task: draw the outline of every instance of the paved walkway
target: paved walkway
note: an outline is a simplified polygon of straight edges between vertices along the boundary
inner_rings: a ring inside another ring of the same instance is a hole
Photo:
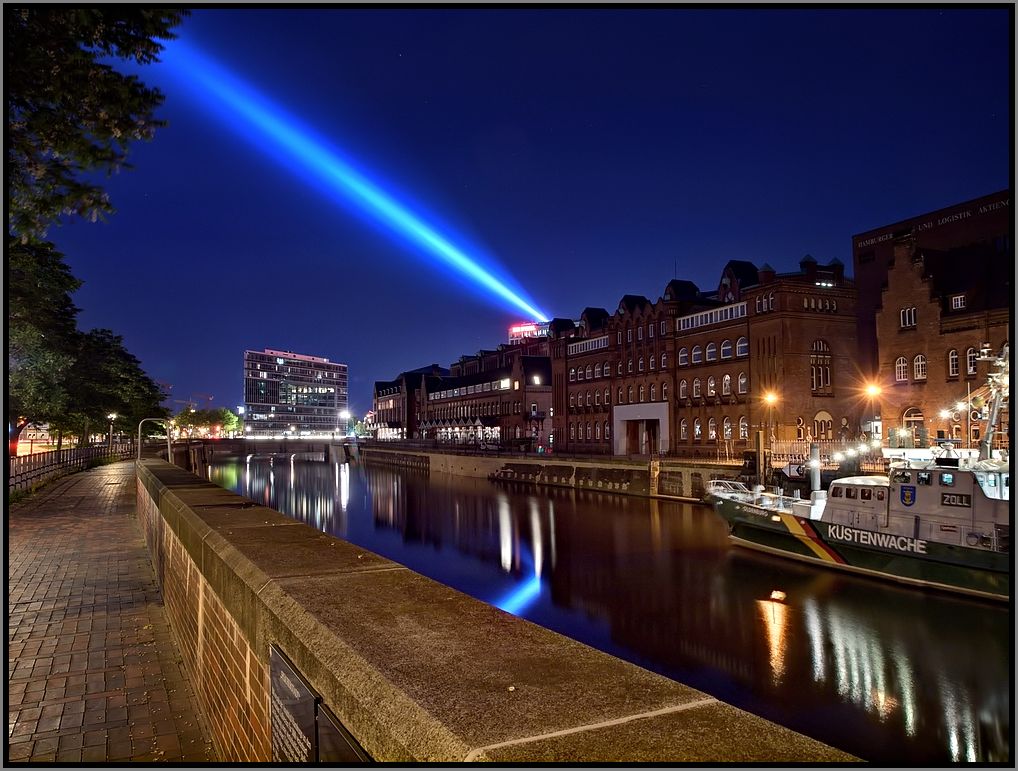
[[[134,462],[122,462],[63,477],[9,510],[7,521],[9,642],[8,661],[8,760],[49,762],[170,761],[202,763],[216,760],[199,724],[193,692],[169,628],[160,593],[135,513]]]

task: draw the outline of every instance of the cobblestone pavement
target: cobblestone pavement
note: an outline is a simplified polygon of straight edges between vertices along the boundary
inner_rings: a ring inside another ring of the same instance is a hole
[[[165,761],[203,763],[216,759],[198,721],[194,694],[170,630],[155,576],[135,514],[134,463],[129,461],[68,475],[10,508],[7,521],[8,555],[8,761],[74,762]]]

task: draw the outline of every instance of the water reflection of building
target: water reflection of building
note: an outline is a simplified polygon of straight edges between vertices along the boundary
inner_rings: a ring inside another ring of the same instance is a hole
[[[1010,618],[1006,609],[906,590],[728,548],[723,523],[702,507],[589,492],[507,485],[494,488],[484,480],[418,475],[380,467],[355,469],[349,514],[380,529],[399,532],[405,542],[436,546],[434,560],[444,565],[464,554],[476,568],[469,575],[479,583],[455,587],[491,602],[492,588],[510,574],[522,589],[540,575],[540,594],[531,594],[533,614],[543,624],[875,762],[937,765],[954,761],[1006,761],[1010,752]],[[339,485],[332,465],[307,463],[308,470],[321,467],[318,490],[335,501]],[[290,506],[288,478],[304,479],[299,461],[297,477],[289,477],[289,463],[278,464],[274,491]],[[418,559],[414,568],[426,573],[426,561]]]

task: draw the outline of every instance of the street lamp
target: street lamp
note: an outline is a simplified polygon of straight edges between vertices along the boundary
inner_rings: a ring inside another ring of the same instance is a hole
[[[779,398],[776,392],[772,391],[768,391],[763,394],[763,399],[767,407],[767,425],[770,443],[774,441],[774,429],[772,425],[772,413],[774,405],[778,402]]]
[[[351,414],[349,411],[344,409],[339,414],[340,419],[343,421],[343,431],[344,437],[349,431],[349,421]]]
[[[113,439],[113,424],[117,417],[117,413],[113,412],[107,415],[107,419],[110,421],[109,423],[108,444],[109,452],[112,453]]]
[[[137,460],[139,463],[141,459],[142,438],[141,435],[142,423],[149,421],[160,422],[164,423],[166,430],[167,456],[167,461],[172,464],[173,462],[172,456],[171,435],[171,427],[174,421],[163,418],[145,418],[138,423]]]

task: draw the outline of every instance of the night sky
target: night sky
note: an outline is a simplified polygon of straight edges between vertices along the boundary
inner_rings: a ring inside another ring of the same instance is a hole
[[[713,290],[728,259],[743,259],[789,271],[809,252],[822,263],[836,257],[851,267],[851,234],[1005,188],[1011,180],[1012,17],[1004,5],[997,9],[487,9],[197,9],[177,30],[181,43],[200,51],[338,147],[378,184],[406,203],[468,252],[496,258],[545,314],[576,318],[586,305],[613,309],[626,292],[656,299],[673,276]],[[442,364],[505,341],[507,327],[525,315],[449,272],[309,180],[306,172],[251,142],[251,127],[210,107],[173,61],[171,41],[163,63],[131,70],[166,94],[159,116],[169,122],[151,142],[133,146],[130,169],[103,182],[118,212],[105,223],[70,222],[49,232],[84,285],[75,296],[82,328],[108,327],[119,333],[153,379],[172,384],[171,401],[211,394],[217,407],[242,404],[242,351],[269,347],[322,356],[350,365],[350,409],[358,416],[370,409],[372,383],[432,362]]]

